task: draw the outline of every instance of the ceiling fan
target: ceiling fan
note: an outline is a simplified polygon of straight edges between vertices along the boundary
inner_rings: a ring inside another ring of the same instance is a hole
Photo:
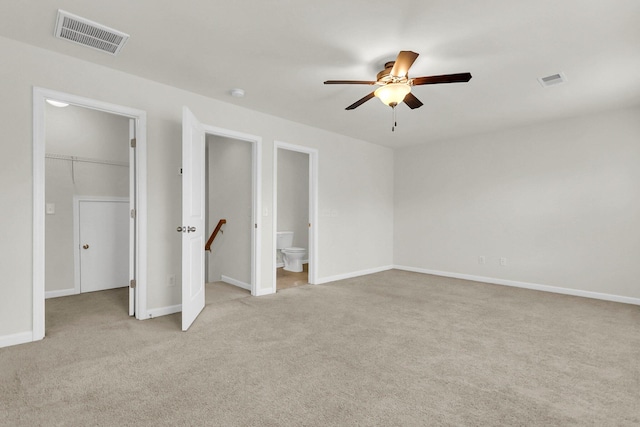
[[[414,86],[449,83],[468,82],[472,76],[469,72],[454,74],[409,78],[408,71],[418,56],[420,54],[410,51],[400,51],[395,61],[391,61],[386,63],[383,70],[378,73],[375,81],[339,80],[327,80],[323,84],[352,84],[375,85],[381,86],[374,91],[347,107],[346,110],[353,110],[374,97],[378,97],[384,104],[390,106],[394,109],[399,103],[403,102],[413,109],[421,107],[423,103],[411,93],[411,87]]]

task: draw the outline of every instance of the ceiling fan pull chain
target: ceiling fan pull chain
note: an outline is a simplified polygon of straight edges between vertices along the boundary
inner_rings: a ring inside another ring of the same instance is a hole
[[[396,118],[397,114],[397,110],[395,108],[397,107],[394,107],[394,127],[397,127],[397,120]]]
[[[392,106],[393,114],[392,112],[393,117],[392,118],[393,122],[392,127],[392,132],[395,132],[395,127],[397,126],[396,113],[395,106]]]

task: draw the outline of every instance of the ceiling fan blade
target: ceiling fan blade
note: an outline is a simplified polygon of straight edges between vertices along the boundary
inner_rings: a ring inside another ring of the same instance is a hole
[[[420,107],[424,104],[421,101],[410,92],[405,96],[404,101],[404,103],[408,105],[411,109],[415,109]]]
[[[412,86],[421,85],[436,84],[449,83],[468,82],[472,77],[470,73],[466,72],[467,73],[461,73],[455,74],[432,76],[412,78],[412,82],[413,80]]]
[[[407,76],[409,69],[420,54],[410,51],[400,51],[393,67],[390,73],[391,76],[399,77],[403,77]]]
[[[371,93],[362,98],[346,108],[346,110],[353,110],[367,101],[375,97],[375,92],[371,92]]]
[[[367,81],[347,80],[329,80],[324,82],[324,84],[361,84],[372,85],[376,83],[375,81]]]

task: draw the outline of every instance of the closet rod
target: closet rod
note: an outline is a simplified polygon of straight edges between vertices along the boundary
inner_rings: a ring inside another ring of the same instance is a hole
[[[69,161],[90,163],[110,165],[126,167],[130,166],[128,162],[122,162],[116,161],[95,159],[82,157],[71,156],[67,155],[55,154],[51,154],[47,153],[44,158],[59,160],[65,160]]]

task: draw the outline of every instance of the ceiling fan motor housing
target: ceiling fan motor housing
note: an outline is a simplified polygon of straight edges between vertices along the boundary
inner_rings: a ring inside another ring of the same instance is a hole
[[[395,63],[395,61],[390,61],[386,63],[385,62],[384,69],[377,74],[377,83],[385,83],[391,81],[392,79],[390,75],[392,69]]]

